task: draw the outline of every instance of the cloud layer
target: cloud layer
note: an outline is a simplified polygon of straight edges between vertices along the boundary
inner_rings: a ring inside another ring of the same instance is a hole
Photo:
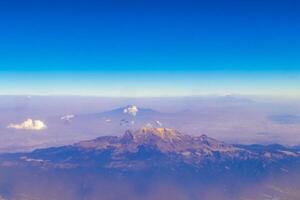
[[[47,128],[46,124],[43,121],[39,120],[33,120],[29,118],[30,119],[28,119],[23,122],[19,124],[10,124],[6,127],[8,128],[22,130],[22,129],[25,130],[42,130]]]

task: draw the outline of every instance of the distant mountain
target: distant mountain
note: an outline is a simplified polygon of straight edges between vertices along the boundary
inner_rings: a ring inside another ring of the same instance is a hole
[[[241,104],[251,104],[255,103],[255,101],[251,99],[245,97],[241,97],[232,95],[224,95],[226,96],[221,96],[216,98],[216,101],[217,103],[232,104],[236,105]]]
[[[162,113],[148,108],[141,108],[135,105],[129,105],[124,107],[118,108],[112,110],[101,112],[91,113],[87,114],[77,115],[75,120],[82,122],[86,121],[90,123],[96,122],[100,123],[101,122],[107,124],[109,124],[115,127],[118,125],[131,127],[135,127],[135,128],[143,126],[150,123],[154,126],[160,126],[162,125],[160,121],[163,119],[169,119],[167,118],[171,116],[170,115],[166,113]]]
[[[275,123],[280,124],[296,124],[300,123],[300,115],[285,114],[283,115],[273,115],[269,116],[269,119]]]
[[[79,116],[84,117],[104,117],[102,116],[109,117],[119,117],[121,118],[125,116],[141,116],[150,115],[154,115],[163,114],[159,112],[152,109],[146,108],[141,108],[135,105],[128,105],[123,107],[122,107],[107,111],[101,112],[92,113],[81,115]]]
[[[109,111],[104,112],[101,114],[108,115],[122,115],[126,114],[135,116],[140,115],[150,115],[161,114],[161,113],[152,109],[148,108],[142,108],[135,105],[127,105],[127,106],[119,108]]]
[[[195,136],[185,135],[173,129],[165,128],[144,127],[135,131],[126,131],[123,136],[106,136],[97,138],[93,140],[79,142],[73,145],[60,147],[36,150],[30,153],[8,154],[0,156],[0,166],[6,165],[17,166],[28,166],[63,169],[72,168],[89,168],[106,170],[129,171],[149,171],[163,170],[167,171],[171,169],[177,171],[203,172],[218,173],[231,171],[233,173],[245,173],[248,175],[252,175],[265,172],[269,169],[278,170],[288,167],[293,163],[297,164],[300,160],[300,153],[294,148],[290,148],[279,145],[271,145],[267,146],[259,145],[233,145],[227,144],[206,136],[207,135]]]

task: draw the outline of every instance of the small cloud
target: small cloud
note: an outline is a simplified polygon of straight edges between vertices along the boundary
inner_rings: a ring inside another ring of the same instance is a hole
[[[70,122],[72,118],[73,119],[75,116],[76,115],[68,114],[70,115],[62,116],[60,119],[63,121]]]
[[[27,119],[27,120],[19,124],[10,124],[6,127],[8,128],[20,130],[42,130],[47,128],[46,124],[42,121],[41,120],[37,120]]]
[[[133,105],[132,105],[130,106],[129,106],[123,110],[123,113],[128,114],[134,116],[136,116],[138,111],[138,110],[137,106]]]

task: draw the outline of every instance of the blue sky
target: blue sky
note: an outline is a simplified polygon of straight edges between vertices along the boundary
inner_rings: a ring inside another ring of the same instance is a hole
[[[116,96],[150,96],[173,95],[223,94],[230,93],[245,94],[298,96],[300,92],[300,25],[299,2],[290,0],[274,1],[263,0],[243,1],[232,0],[222,1],[134,1],[54,1],[16,1],[0,2],[0,94],[32,94],[53,95],[60,94]]]

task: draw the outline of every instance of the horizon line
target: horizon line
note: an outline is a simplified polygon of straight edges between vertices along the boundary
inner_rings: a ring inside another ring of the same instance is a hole
[[[84,95],[78,94],[0,94],[0,97],[87,97],[106,98],[172,98],[193,97],[252,97],[271,98],[296,99],[300,98],[300,95],[283,95],[275,94],[271,95],[271,94],[266,95],[258,94],[239,94],[235,93],[223,94],[217,94],[213,93],[211,94],[205,94],[185,95],[135,95],[131,95],[127,96],[121,95],[101,95],[93,94],[95,95],[87,94],[82,94]]]

